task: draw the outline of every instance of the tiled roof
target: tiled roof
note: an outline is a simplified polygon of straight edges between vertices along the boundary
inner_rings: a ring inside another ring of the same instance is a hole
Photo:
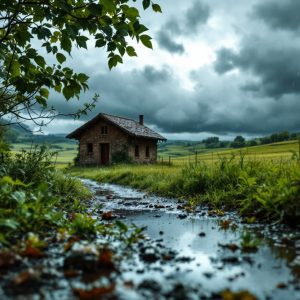
[[[65,137],[70,139],[80,137],[80,135],[90,128],[98,123],[102,119],[106,120],[127,133],[132,136],[139,137],[147,138],[166,141],[164,137],[144,125],[142,125],[137,121],[130,119],[103,113],[101,113],[77,129]]]

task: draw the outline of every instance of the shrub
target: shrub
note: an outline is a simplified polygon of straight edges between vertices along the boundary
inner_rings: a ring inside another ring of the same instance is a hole
[[[128,154],[128,147],[124,145],[123,144],[123,149],[121,150],[116,151],[112,153],[112,161],[114,164],[123,163],[125,164],[132,163],[132,159]]]

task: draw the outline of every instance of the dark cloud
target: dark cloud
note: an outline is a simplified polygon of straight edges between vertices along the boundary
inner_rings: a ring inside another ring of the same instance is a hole
[[[255,6],[253,10],[253,16],[265,22],[269,26],[273,29],[281,29],[294,31],[298,31],[300,28],[300,0],[283,0],[278,1],[271,0],[273,1],[265,1]]]
[[[256,85],[255,90],[261,90],[264,96],[271,97],[277,99],[287,94],[300,94],[300,79],[299,75],[300,67],[300,62],[299,49],[290,45],[285,47],[281,45],[280,46],[272,45],[260,39],[250,37],[243,40],[241,48],[238,52],[227,48],[221,48],[216,52],[217,58],[214,64],[215,71],[219,74],[223,74],[235,69],[239,69],[241,72],[248,73],[260,79],[260,87]],[[243,87],[244,91],[246,89],[253,88],[250,82]]]
[[[242,134],[246,133],[260,136],[274,132],[279,132],[285,129],[292,131],[299,131],[300,123],[298,112],[300,108],[300,103],[295,96],[290,96],[283,101],[274,101],[268,98],[264,103],[258,98],[253,98],[238,88],[242,82],[238,75],[226,76],[219,76],[207,67],[191,72],[191,78],[195,83],[194,90],[188,91],[181,87],[179,79],[168,65],[158,69],[152,66],[147,66],[141,69],[123,72],[116,70],[108,74],[95,71],[91,75],[90,90],[79,102],[75,101],[69,106],[59,98],[53,97],[51,102],[62,112],[67,112],[71,109],[76,111],[85,102],[91,97],[94,91],[101,91],[101,96],[96,108],[87,116],[83,116],[81,120],[86,122],[100,112],[104,112],[136,119],[141,114],[145,114],[145,123],[162,134],[178,133],[197,133],[206,132],[219,135],[231,133]],[[233,81],[237,84],[232,85]]]
[[[173,54],[177,54],[182,55],[185,51],[184,47],[182,43],[177,43],[172,39],[171,34],[164,30],[162,30],[158,32],[157,37],[157,41],[161,49],[167,50],[169,52]]]
[[[186,27],[190,32],[194,32],[196,27],[198,26],[207,23],[211,13],[210,8],[207,4],[203,4],[203,3],[199,1],[195,1],[192,6],[185,13],[185,19]]]

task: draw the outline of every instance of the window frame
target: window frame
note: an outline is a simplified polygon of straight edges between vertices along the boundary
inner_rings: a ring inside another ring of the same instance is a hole
[[[135,145],[135,157],[140,157],[140,152],[139,145]]]
[[[87,143],[87,153],[93,153],[93,143]]]
[[[145,155],[146,158],[150,158],[150,146],[146,146]]]
[[[102,126],[101,127],[101,135],[107,135],[108,133],[108,126],[104,126],[106,125]]]

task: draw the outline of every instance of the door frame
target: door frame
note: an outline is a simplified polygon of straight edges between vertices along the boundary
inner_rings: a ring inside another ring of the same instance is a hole
[[[110,163],[110,147],[111,149],[110,144],[112,143],[108,142],[104,141],[106,142],[99,142],[99,164],[100,166],[104,166],[106,165],[102,163],[102,144],[108,144],[108,166]]]

